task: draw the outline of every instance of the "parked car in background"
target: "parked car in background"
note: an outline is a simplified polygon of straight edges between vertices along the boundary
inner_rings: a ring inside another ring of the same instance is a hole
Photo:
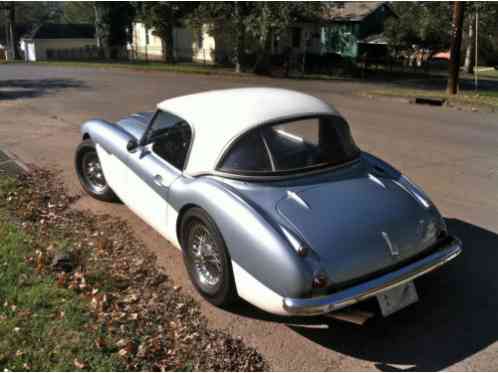
[[[107,202],[118,198],[182,252],[186,268],[194,285],[202,296],[215,305],[226,306],[239,297],[266,311],[281,315],[316,315],[332,312],[368,298],[377,297],[383,314],[388,315],[418,300],[413,280],[439,267],[457,256],[461,251],[461,242],[448,234],[444,220],[427,195],[417,186],[387,163],[359,149],[353,139],[347,122],[332,106],[312,96],[288,90],[268,88],[245,88],[206,92],[169,99],[160,103],[154,113],[137,113],[113,123],[92,119],[81,126],[82,142],[76,151],[75,167],[83,188],[93,197]]]

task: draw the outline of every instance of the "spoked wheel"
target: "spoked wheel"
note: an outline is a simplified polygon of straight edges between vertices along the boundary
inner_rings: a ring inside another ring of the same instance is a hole
[[[226,306],[233,302],[236,298],[236,293],[230,259],[223,240],[220,233],[211,218],[202,210],[197,208],[193,208],[186,213],[184,217],[182,226],[183,240],[182,239],[185,264],[193,283],[201,295],[211,303],[218,306]]]
[[[85,140],[77,148],[75,159],[75,163],[76,171],[82,186],[88,194],[97,199],[105,201],[115,201],[117,198],[112,190],[108,185],[105,179],[101,164],[93,142],[89,140]]]
[[[96,152],[86,152],[82,157],[82,166],[83,176],[87,183],[89,188],[95,193],[101,193],[107,186],[107,184],[103,174],[102,168]]]

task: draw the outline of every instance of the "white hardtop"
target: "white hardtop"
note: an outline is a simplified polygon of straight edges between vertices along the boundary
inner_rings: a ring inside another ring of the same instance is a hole
[[[300,117],[308,115],[339,115],[334,108],[315,97],[299,92],[276,88],[261,88],[253,87],[210,91],[182,96],[166,100],[158,104],[158,109],[175,114],[190,124],[193,130],[193,141],[185,170],[188,175],[196,175],[210,173],[214,171],[220,158],[226,147],[241,135],[250,129],[262,124],[283,119]]]

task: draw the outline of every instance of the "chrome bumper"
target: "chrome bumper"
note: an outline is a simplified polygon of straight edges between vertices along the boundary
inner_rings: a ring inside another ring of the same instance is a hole
[[[456,238],[452,238],[450,242],[441,247],[435,252],[430,255],[397,270],[360,284],[338,292],[325,296],[310,298],[283,298],[283,308],[291,315],[308,316],[324,314],[346,307],[369,298],[421,276],[443,265],[460,254],[462,250],[462,246],[461,241]]]

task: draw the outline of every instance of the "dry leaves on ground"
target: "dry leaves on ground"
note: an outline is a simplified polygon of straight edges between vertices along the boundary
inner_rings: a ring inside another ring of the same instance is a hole
[[[114,350],[123,359],[130,370],[203,370],[252,371],[268,369],[263,359],[254,349],[245,346],[241,338],[234,338],[222,331],[209,328],[195,301],[181,292],[157,266],[156,259],[133,235],[125,222],[116,218],[78,211],[70,208],[77,198],[66,193],[62,184],[54,172],[35,168],[30,174],[19,177],[15,190],[7,195],[6,207],[19,222],[23,229],[33,236],[33,255],[26,259],[39,271],[54,273],[54,281],[60,286],[73,289],[87,299],[95,322],[87,326],[95,331],[95,348]],[[74,367],[80,369],[86,368],[85,361],[75,360]]]

